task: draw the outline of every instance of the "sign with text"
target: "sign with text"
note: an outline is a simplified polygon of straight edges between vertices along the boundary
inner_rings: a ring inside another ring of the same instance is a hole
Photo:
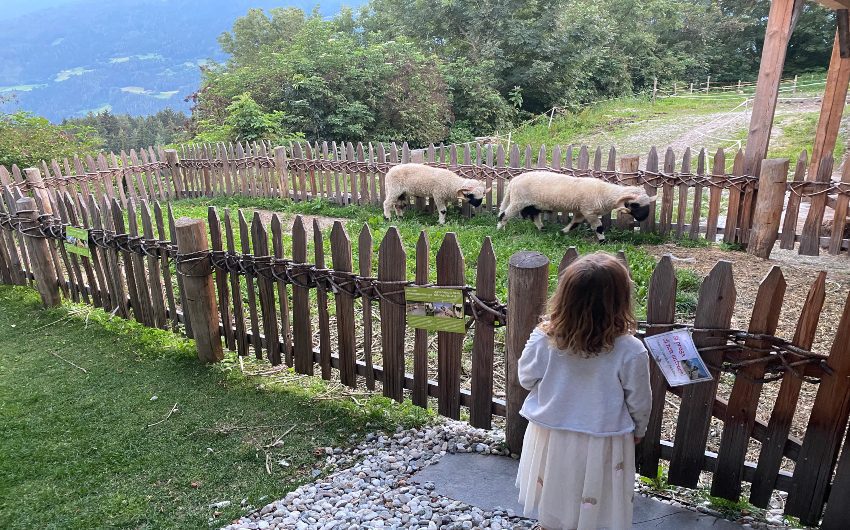
[[[91,253],[89,247],[89,234],[87,230],[68,226],[70,227],[66,227],[66,235],[64,244],[67,252],[91,258]]]
[[[660,334],[645,337],[644,341],[650,353],[670,386],[675,387],[699,382],[712,380],[712,376],[700,356],[694,343],[690,332],[684,328]]]
[[[405,287],[407,323],[411,327],[421,329],[466,334],[466,329],[464,315],[464,298],[463,291],[459,289],[450,289],[435,287]]]

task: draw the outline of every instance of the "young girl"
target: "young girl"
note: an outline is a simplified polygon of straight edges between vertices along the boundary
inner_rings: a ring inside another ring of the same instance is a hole
[[[627,269],[613,256],[600,252],[578,259],[564,270],[550,304],[548,317],[531,335],[519,360],[518,373],[520,384],[530,392],[520,413],[530,421],[525,436],[516,485],[527,517],[537,508],[540,526],[546,530],[627,529],[632,525],[635,470],[634,447],[645,434],[651,408],[651,393],[647,352],[640,340],[632,336],[637,324],[632,309],[631,281]]]

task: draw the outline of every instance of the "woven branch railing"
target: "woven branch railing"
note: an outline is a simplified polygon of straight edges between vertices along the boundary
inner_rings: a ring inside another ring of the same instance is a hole
[[[298,263],[288,259],[219,250],[181,254],[174,242],[100,229],[88,229],[91,243],[95,247],[175,262],[177,273],[183,276],[194,276],[196,270],[206,270],[211,266],[213,270],[233,275],[261,278],[290,285],[334,294],[343,293],[354,299],[381,300],[404,307],[404,287],[431,287],[433,283],[418,284],[408,280],[388,281],[347,271],[338,271],[305,263]],[[685,324],[677,324],[671,327],[690,329],[694,334],[726,338],[725,344],[697,348],[701,353],[722,352],[726,363],[711,368],[741,377],[741,370],[754,364],[764,364],[766,372],[774,375],[752,381],[758,383],[766,383],[781,379],[787,372],[809,383],[817,384],[821,375],[834,373],[826,361],[828,356],[801,348],[782,338],[771,335],[726,328],[701,328]],[[17,232],[27,237],[52,239],[64,243],[68,224],[64,224],[52,215],[38,215],[36,223],[27,217],[32,211],[20,210],[13,216],[0,211],[0,228]],[[482,320],[495,327],[505,326],[508,316],[508,306],[498,301],[483,301],[475,295],[475,288],[468,285],[440,285],[441,288],[462,290],[464,294],[466,315],[473,318],[466,323],[469,330],[476,321]],[[647,331],[671,326],[639,322],[638,335],[644,335]],[[760,354],[757,358],[735,360],[735,355],[744,351]],[[746,341],[759,341],[760,346],[745,345]]]

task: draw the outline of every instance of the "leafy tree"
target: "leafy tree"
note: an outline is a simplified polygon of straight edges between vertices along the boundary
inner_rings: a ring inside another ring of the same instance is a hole
[[[14,164],[21,168],[32,167],[43,161],[54,159],[61,159],[75,155],[95,154],[102,142],[93,128],[81,126],[58,126],[50,123],[47,119],[25,112],[16,112],[11,114],[0,114],[0,164],[9,167]]]

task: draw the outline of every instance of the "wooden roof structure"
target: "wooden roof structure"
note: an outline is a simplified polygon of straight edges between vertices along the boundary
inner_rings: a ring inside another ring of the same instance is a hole
[[[850,0],[815,0],[820,4],[830,9],[837,10],[846,9],[850,9]]]

